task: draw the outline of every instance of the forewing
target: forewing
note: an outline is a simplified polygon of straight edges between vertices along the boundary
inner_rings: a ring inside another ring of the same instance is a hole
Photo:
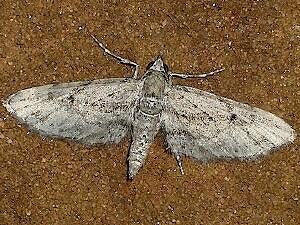
[[[281,119],[270,113],[260,109],[256,108],[206,92],[194,88],[182,86],[172,86],[164,98],[166,106],[162,116],[163,125],[166,132],[166,138],[169,146],[172,152],[179,155],[186,155],[204,161],[216,158],[253,158],[260,155],[265,155],[272,149],[293,141],[295,137],[294,130],[286,123]]]
[[[47,136],[72,139],[87,144],[106,143],[111,142],[118,143],[126,134],[131,123],[133,109],[139,92],[139,82],[133,79],[105,79],[101,80],[67,83],[35,87],[20,91],[10,96],[4,104],[8,110],[20,121],[28,125],[30,129]]]

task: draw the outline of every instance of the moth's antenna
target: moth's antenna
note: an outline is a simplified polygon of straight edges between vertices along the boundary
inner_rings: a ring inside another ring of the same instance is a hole
[[[213,74],[219,73],[225,70],[225,68],[222,68],[211,72],[200,74],[187,74],[175,73],[171,72],[170,71],[169,76],[174,76],[182,78],[204,78],[208,76],[215,75]]]
[[[124,64],[125,64],[136,67],[134,73],[133,78],[136,79],[138,78],[138,75],[139,65],[136,63],[127,59],[121,57],[113,53],[107,48],[106,48],[104,44],[99,41],[94,35],[90,34],[91,36],[101,49],[107,54],[111,56],[116,59],[119,63]]]

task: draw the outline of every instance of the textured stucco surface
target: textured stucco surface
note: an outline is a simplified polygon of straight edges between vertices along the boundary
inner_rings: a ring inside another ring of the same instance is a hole
[[[206,79],[174,80],[180,83],[205,90],[270,111],[287,121],[299,134],[300,124],[300,43],[300,7],[298,1],[156,1],[74,1],[0,1],[0,100],[19,90],[33,86],[72,81],[131,76],[132,69],[121,65],[103,54],[89,36],[89,32],[96,35],[115,52],[140,64],[142,69],[161,52],[172,71],[193,73],[210,71],[222,67],[227,69],[222,73]],[[184,159],[185,176],[180,175],[174,158],[166,152],[162,132],[155,140],[145,166],[131,183],[126,180],[126,160],[130,139],[126,139],[118,145],[107,145],[91,148],[78,144],[57,140],[44,139],[36,134],[27,134],[27,128],[20,126],[0,105],[0,224],[187,224],[300,224],[300,165],[299,138],[292,144],[283,148],[260,160],[252,162],[222,161],[205,164],[200,164],[188,158]]]

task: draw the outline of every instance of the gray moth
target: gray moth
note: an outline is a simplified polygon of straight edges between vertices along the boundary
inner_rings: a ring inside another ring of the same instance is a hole
[[[175,157],[182,174],[183,170],[181,160],[181,156],[188,156],[203,162],[219,158],[228,159],[234,158],[241,159],[252,159],[268,153],[273,149],[293,141],[296,135],[294,131],[288,124],[278,117],[266,111],[191,87],[172,84],[171,80],[174,76],[183,78],[196,77],[205,77],[224,70],[222,69],[209,73],[196,75],[171,73],[161,57],[150,63],[142,77],[138,78],[139,65],[131,61],[114,54],[93,36],[92,36],[98,45],[109,55],[121,62],[135,67],[133,78],[102,79],[98,80],[46,85],[22,90],[8,97],[4,104],[8,111],[19,121],[28,125],[29,129],[50,137],[71,139],[88,145],[114,143],[120,142],[129,133],[132,139],[128,156],[128,178],[132,179],[143,165],[151,144],[160,129],[164,131],[167,144],[170,151]]]

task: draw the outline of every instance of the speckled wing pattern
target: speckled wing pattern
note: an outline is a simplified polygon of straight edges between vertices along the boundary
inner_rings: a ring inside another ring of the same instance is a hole
[[[90,145],[98,143],[118,143],[127,134],[129,126],[132,122],[133,110],[137,100],[139,91],[139,81],[132,79],[105,79],[101,80],[87,81],[49,85],[31,88],[20,91],[9,97],[4,104],[9,111],[20,121],[28,125],[30,130],[34,130],[43,135],[52,137],[72,139]]]
[[[216,158],[237,158],[242,159],[251,158],[255,158],[260,155],[265,155],[272,149],[293,141],[295,137],[294,130],[286,123],[281,119],[270,113],[260,109],[256,108],[203,91],[191,87],[181,86],[171,86],[164,99],[166,105],[162,115],[162,121],[163,127],[166,132],[166,139],[171,152],[177,155],[184,155],[189,156],[204,162]]]

